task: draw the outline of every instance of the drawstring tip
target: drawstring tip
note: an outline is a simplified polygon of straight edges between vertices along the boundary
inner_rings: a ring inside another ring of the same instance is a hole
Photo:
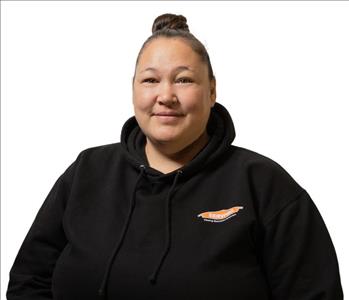
[[[105,292],[103,288],[101,288],[98,290],[98,294],[100,297],[104,297],[105,296]]]
[[[151,284],[155,284],[156,283],[156,279],[154,275],[151,275],[149,278],[149,280]]]

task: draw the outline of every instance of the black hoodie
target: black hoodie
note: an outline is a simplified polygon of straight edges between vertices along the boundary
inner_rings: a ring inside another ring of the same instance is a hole
[[[235,135],[234,125],[228,111],[218,102],[212,108],[207,128],[210,138],[208,143],[191,161],[181,168],[166,174],[149,167],[144,148],[146,139],[133,115],[122,127],[121,142],[85,149],[57,180],[40,208],[11,268],[7,294],[8,300],[33,300],[162,299],[309,300],[341,300],[343,296],[336,253],[326,226],[317,208],[307,192],[275,161],[248,149],[232,145]]]

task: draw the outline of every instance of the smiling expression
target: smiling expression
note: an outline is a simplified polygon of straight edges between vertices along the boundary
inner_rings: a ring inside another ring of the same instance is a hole
[[[181,38],[166,38],[162,37],[153,40],[145,46],[136,67],[133,85],[133,102],[136,120],[147,138],[156,143],[171,143],[185,147],[194,141],[205,131],[211,108],[215,104],[216,93],[214,80],[210,81],[208,75],[208,68],[197,53]]]

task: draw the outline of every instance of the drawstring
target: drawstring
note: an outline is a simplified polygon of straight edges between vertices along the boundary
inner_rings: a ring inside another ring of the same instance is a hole
[[[124,239],[131,217],[133,210],[135,206],[135,194],[140,180],[144,173],[146,167],[143,164],[139,166],[141,171],[136,181],[132,196],[131,201],[130,209],[120,238],[113,251],[109,259],[98,294],[102,297],[105,297],[106,289],[107,282],[112,264],[115,257],[120,249],[122,243]],[[149,281],[153,284],[155,284],[157,275],[158,275],[161,266],[165,258],[168,253],[170,247],[171,237],[171,195],[176,185],[178,178],[179,174],[183,174],[182,170],[178,170],[175,177],[166,199],[166,207],[167,227],[166,246],[161,258],[157,266],[154,271],[149,278]]]
[[[137,187],[141,177],[142,177],[144,173],[145,167],[144,165],[140,165],[141,171],[136,181],[131,200],[130,210],[129,211],[121,236],[112,253],[112,254],[109,259],[100,288],[98,292],[99,296],[103,297],[105,296],[106,286],[112,264],[113,261],[119,250],[125,236],[125,234],[127,230],[135,204],[135,195]]]
[[[171,237],[171,194],[177,182],[179,174],[184,173],[180,170],[178,170],[173,183],[171,187],[167,196],[166,203],[166,207],[167,227],[166,246],[161,258],[160,259],[158,264],[154,271],[149,278],[149,281],[153,284],[155,284],[157,275],[158,275],[159,270],[168,252],[170,247]]]

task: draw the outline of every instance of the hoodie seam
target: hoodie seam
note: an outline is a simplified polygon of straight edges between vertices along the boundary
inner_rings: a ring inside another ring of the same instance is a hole
[[[306,190],[302,188],[301,192],[297,194],[298,195],[291,200],[287,202],[276,211],[265,223],[264,227],[268,227],[274,220],[275,219],[281,214],[281,212],[288,208],[291,204],[299,200],[304,193],[306,193]]]

